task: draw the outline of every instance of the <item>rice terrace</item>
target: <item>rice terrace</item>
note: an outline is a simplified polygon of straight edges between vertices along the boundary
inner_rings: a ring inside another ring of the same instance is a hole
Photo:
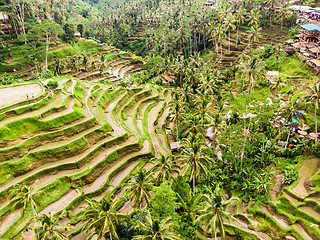
[[[201,240],[205,239],[248,240],[320,240],[320,149],[318,127],[320,123],[319,107],[320,101],[320,3],[310,0],[293,1],[279,0],[182,0],[83,0],[71,1],[3,0],[0,6],[0,239],[13,240],[84,240],[88,239],[135,240]]]

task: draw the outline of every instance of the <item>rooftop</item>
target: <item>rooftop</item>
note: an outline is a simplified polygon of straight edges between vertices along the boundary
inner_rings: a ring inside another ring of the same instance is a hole
[[[320,31],[320,27],[314,24],[304,24],[306,25],[301,25],[299,26],[307,30],[308,31],[314,31],[315,30]]]

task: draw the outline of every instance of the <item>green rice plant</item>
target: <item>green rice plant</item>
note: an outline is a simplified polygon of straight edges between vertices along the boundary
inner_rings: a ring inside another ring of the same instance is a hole
[[[78,102],[75,102],[73,109],[74,111],[50,120],[45,121],[43,120],[39,120],[40,116],[23,118],[24,119],[19,119],[8,123],[1,127],[0,128],[0,141],[10,141],[15,140],[20,137],[27,136],[37,131],[45,131],[51,129],[60,127],[66,124],[74,121],[84,116],[83,109],[82,111],[81,107]]]
[[[82,103],[83,101],[83,99],[85,92],[84,86],[78,81],[74,88],[74,93],[75,97],[81,101]]]
[[[46,144],[46,143],[54,141],[58,141],[61,139],[72,136],[72,135],[77,134],[87,129],[94,127],[97,123],[96,118],[92,118],[87,120],[71,126],[67,128],[59,130],[36,135],[24,141],[17,145],[8,148],[4,148],[0,149],[0,162],[19,156],[22,152],[32,149],[40,145]]]

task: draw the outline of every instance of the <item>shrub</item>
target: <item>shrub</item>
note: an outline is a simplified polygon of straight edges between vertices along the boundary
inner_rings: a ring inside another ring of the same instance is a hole
[[[283,182],[286,184],[290,185],[292,183],[296,180],[298,176],[298,172],[296,168],[294,167],[296,166],[290,165],[288,166],[287,167],[284,172]]]
[[[131,64],[138,64],[143,63],[143,61],[141,57],[136,57],[131,60]]]
[[[58,82],[55,80],[50,80],[47,85],[50,87],[55,88],[59,87],[58,86]]]
[[[15,82],[15,78],[13,76],[6,74],[2,75],[0,77],[0,85],[9,85]]]

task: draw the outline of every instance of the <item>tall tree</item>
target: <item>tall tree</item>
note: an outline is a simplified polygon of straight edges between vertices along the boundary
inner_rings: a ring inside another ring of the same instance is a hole
[[[11,205],[13,210],[20,208],[22,209],[22,215],[24,215],[26,210],[30,207],[31,207],[33,215],[33,219],[38,214],[37,207],[39,205],[39,201],[35,198],[35,194],[33,189],[34,185],[29,186],[25,185],[16,185],[10,192],[8,196]]]
[[[81,210],[78,214],[79,219],[84,223],[83,229],[84,229],[88,232],[92,230],[94,231],[89,235],[92,236],[97,233],[99,239],[107,235],[110,239],[115,239],[120,240],[116,231],[116,224],[122,219],[127,218],[127,215],[122,213],[117,212],[117,211],[121,205],[119,203],[121,202],[117,199],[112,199],[109,191],[104,198],[99,201],[92,199],[86,200],[88,205]]]
[[[181,156],[180,154],[179,159],[183,164],[182,168],[184,168],[184,175],[188,174],[189,176],[189,181],[193,183],[193,191],[195,191],[195,188],[196,180],[200,180],[200,176],[204,175],[205,176],[207,177],[209,173],[208,166],[210,166],[211,162],[206,153],[205,152],[206,146],[201,139],[197,138],[193,140],[185,139],[181,142]]]
[[[309,87],[309,89],[311,93],[311,95],[307,97],[308,101],[311,101],[313,103],[314,107],[314,112],[315,130],[316,135],[315,140],[315,149],[317,145],[318,135],[317,117],[317,112],[319,107],[320,95],[320,84],[315,81],[313,87]]]
[[[283,20],[285,19],[289,19],[291,17],[292,13],[292,12],[289,8],[289,3],[286,1],[282,6],[282,7],[277,10],[278,16],[281,20],[281,30],[283,27]]]
[[[244,8],[240,7],[236,12],[235,19],[236,24],[237,22],[237,31],[236,44],[236,48],[238,43],[239,37],[239,31],[240,25],[244,24],[245,19],[246,11]]]
[[[37,237],[37,239],[46,240],[68,240],[69,238],[64,235],[63,232],[72,228],[71,227],[70,225],[63,226],[59,226],[60,221],[65,217],[66,213],[65,211],[64,211],[57,215],[53,215],[51,212],[49,215],[44,214],[40,216],[37,217],[37,221],[38,223],[35,228],[35,232]]]
[[[170,219],[171,218],[166,218],[160,221],[161,220],[156,219],[151,216],[149,210],[144,220],[145,221],[139,221],[137,227],[136,227],[139,231],[139,235],[134,236],[133,239],[136,240],[181,240],[181,237],[173,230],[178,227],[179,226]]]
[[[57,24],[49,21],[47,19],[40,24],[35,25],[30,29],[30,33],[28,34],[33,34],[33,38],[35,36],[44,37],[46,41],[46,45],[45,62],[45,70],[48,70],[48,54],[50,41],[52,37],[56,37],[58,34],[62,32],[61,26]]]
[[[145,169],[140,169],[131,179],[125,186],[127,186],[128,187],[126,191],[126,196],[130,196],[130,200],[134,199],[133,200],[133,206],[136,207],[141,207],[144,201],[148,206],[151,198],[150,192],[153,186],[153,179],[151,173],[146,171]]]
[[[249,25],[256,25],[256,27],[259,23],[261,16],[260,11],[258,9],[254,8],[248,13],[248,15],[247,20]]]
[[[171,179],[172,178],[174,173],[178,173],[179,166],[177,164],[173,156],[167,156],[161,155],[161,158],[155,158],[151,159],[151,160],[154,165],[150,170],[150,172],[157,174],[156,178],[155,179],[155,185],[158,186],[163,182],[164,182]]]
[[[270,27],[272,24],[272,17],[274,10],[274,9],[277,4],[279,4],[279,1],[277,0],[265,0],[264,4],[265,2],[265,5],[269,8],[268,10],[270,11],[268,11],[270,19]]]
[[[248,84],[248,88],[246,88],[250,91],[252,91],[256,81],[263,78],[265,70],[265,64],[262,59],[259,58],[259,56],[253,55],[251,56],[243,56],[243,58],[240,62],[239,67],[240,76],[245,79]]]
[[[237,200],[235,198],[231,198],[227,201],[224,194],[219,188],[216,188],[215,191],[208,190],[208,194],[199,195],[197,200],[199,205],[199,216],[195,221],[204,227],[205,233],[209,233],[210,230],[212,230],[212,235],[213,233],[216,240],[217,238],[217,230],[219,230],[221,237],[224,238],[225,236],[225,221],[231,219],[231,215],[228,211],[228,209],[232,203],[233,203]]]
[[[229,13],[226,17],[224,23],[224,25],[226,29],[227,32],[228,30],[229,40],[229,55],[230,53],[230,32],[231,30],[235,30],[236,26],[234,25],[235,21],[235,18],[233,14]]]

